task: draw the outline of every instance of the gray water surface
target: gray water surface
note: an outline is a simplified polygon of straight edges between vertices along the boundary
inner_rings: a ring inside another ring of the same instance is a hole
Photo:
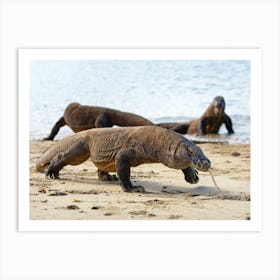
[[[226,101],[226,112],[232,118],[235,135],[228,136],[224,126],[220,129],[221,139],[233,143],[250,143],[250,62],[243,60],[188,60],[184,61],[146,60],[33,60],[30,65],[30,139],[40,139],[48,135],[55,122],[61,117],[66,106],[71,102],[77,102],[81,104],[102,106],[135,113],[143,116],[154,122],[177,121],[187,121],[201,116],[215,96],[222,95]],[[64,127],[56,137],[62,138],[73,133],[69,128]]]

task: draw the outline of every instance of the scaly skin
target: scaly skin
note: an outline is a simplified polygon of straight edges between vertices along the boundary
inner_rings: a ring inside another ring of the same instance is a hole
[[[210,105],[204,113],[199,119],[196,119],[186,123],[182,122],[183,123],[161,123],[157,124],[158,126],[170,129],[182,134],[194,134],[198,135],[213,134],[218,134],[220,127],[225,124],[229,134],[234,133],[232,126],[232,122],[229,116],[225,112],[225,101],[223,97],[217,95],[214,99]]]
[[[60,170],[66,165],[79,165],[90,157],[98,169],[98,175],[101,180],[115,180],[108,172],[117,172],[123,190],[130,192],[139,191],[144,192],[143,187],[135,187],[131,184],[130,177],[130,168],[146,163],[161,163],[171,168],[182,170],[185,176],[185,180],[190,183],[198,183],[198,178],[196,169],[206,171],[210,168],[210,161],[195,144],[176,132],[164,128],[152,126],[142,126],[138,127],[92,129],[77,133],[58,142],[41,156],[36,163],[36,169],[39,171],[49,165],[47,172],[47,176],[54,178],[58,178]]]
[[[70,127],[74,132],[77,132],[94,128],[111,127],[115,125],[123,127],[130,126],[147,126],[154,125],[152,122],[138,115],[126,112],[122,112],[117,110],[106,108],[94,106],[87,106],[81,105],[77,103],[70,103],[66,108],[63,115],[56,123],[52,129],[50,135],[43,140],[53,140],[60,128],[66,125]]]

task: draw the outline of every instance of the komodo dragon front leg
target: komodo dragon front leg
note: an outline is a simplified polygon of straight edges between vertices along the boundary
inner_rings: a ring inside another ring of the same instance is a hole
[[[198,171],[191,167],[187,167],[186,169],[182,169],[183,172],[185,176],[185,180],[190,183],[193,184],[197,183],[199,181],[199,177],[197,176],[198,172]]]
[[[120,181],[120,184],[123,190],[127,192],[145,192],[145,189],[141,186],[133,186],[130,180],[130,167],[138,165],[135,161],[136,157],[136,151],[133,149],[127,149],[119,152],[116,156],[115,162],[116,166],[116,170]]]
[[[50,135],[42,140],[53,140],[56,134],[59,132],[60,128],[66,125],[64,118],[65,117],[61,117],[55,124],[51,131]]]

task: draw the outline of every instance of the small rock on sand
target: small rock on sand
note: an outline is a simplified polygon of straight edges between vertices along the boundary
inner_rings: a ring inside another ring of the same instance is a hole
[[[57,191],[48,195],[51,196],[63,196],[68,194],[62,191]]]
[[[67,209],[73,210],[76,210],[81,209],[76,205],[69,205],[68,204]]]
[[[105,216],[112,216],[114,214],[110,212],[108,212],[103,215]]]
[[[133,212],[129,212],[129,214],[134,215],[145,215],[148,213],[145,211],[131,211]]]

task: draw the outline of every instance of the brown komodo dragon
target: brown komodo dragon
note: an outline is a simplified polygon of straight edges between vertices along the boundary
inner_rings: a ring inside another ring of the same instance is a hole
[[[150,121],[141,116],[132,113],[124,112],[112,109],[94,106],[89,106],[81,105],[78,103],[70,103],[66,108],[63,115],[55,124],[50,133],[48,137],[44,138],[44,140],[53,140],[60,128],[66,125],[70,127],[74,132],[77,132],[94,128],[111,127],[115,125],[123,127],[130,126],[149,126],[154,124]]]
[[[229,134],[235,133],[232,127],[232,122],[229,116],[225,112],[225,101],[222,96],[218,96],[214,98],[214,99],[202,116],[199,118],[186,123],[185,122],[177,123],[160,123],[156,125],[167,128],[175,131],[182,134],[196,134],[200,135],[211,134],[218,134],[220,128],[224,123]]]
[[[46,176],[56,179],[59,177],[59,172],[65,165],[77,165],[82,163],[90,157],[98,169],[98,179],[108,181],[116,180],[116,176],[112,176],[108,172],[117,172],[122,189],[127,192],[145,192],[144,188],[140,186],[133,186],[130,180],[130,168],[146,163],[161,163],[171,168],[182,170],[186,181],[190,183],[197,183],[199,179],[197,175],[197,170],[207,171],[210,167],[210,161],[203,153],[201,149],[183,136],[171,130],[154,126],[141,126],[137,127],[92,129],[77,133],[57,142],[40,157],[36,163],[36,168],[39,172],[48,166]]]

